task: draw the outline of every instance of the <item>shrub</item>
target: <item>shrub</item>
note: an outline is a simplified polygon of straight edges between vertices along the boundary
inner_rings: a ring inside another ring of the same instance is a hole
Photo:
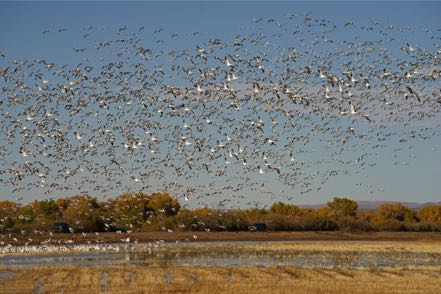
[[[380,231],[405,231],[406,229],[405,225],[404,223],[394,219],[386,219],[388,220],[384,220],[378,221],[373,224],[376,229]]]
[[[305,230],[320,231],[333,231],[337,229],[337,225],[336,222],[329,217],[323,216],[324,217],[310,216],[305,218]]]
[[[404,223],[404,226],[406,231],[425,232],[434,231],[436,227],[435,224],[433,227],[431,224],[425,223]]]
[[[235,211],[230,211],[224,213],[220,215],[219,220],[220,225],[223,226],[226,230],[231,231],[241,231],[248,230],[248,222],[242,213]]]
[[[364,232],[373,231],[374,227],[368,222],[364,220],[357,219],[350,217],[342,217],[344,218],[340,218],[337,222],[337,226],[339,230],[344,231],[353,231]]]
[[[295,217],[291,217],[283,215],[277,214],[272,213],[265,218],[264,221],[258,220],[254,221],[257,222],[263,222],[267,224],[267,228],[268,230],[277,231],[286,231],[299,230],[303,230],[303,229],[300,225]]]
[[[279,231],[331,231],[337,228],[336,224],[331,218],[327,217],[320,217],[312,216],[298,217],[286,216],[275,214],[271,214],[262,221],[257,222],[265,222],[268,226],[268,230]]]

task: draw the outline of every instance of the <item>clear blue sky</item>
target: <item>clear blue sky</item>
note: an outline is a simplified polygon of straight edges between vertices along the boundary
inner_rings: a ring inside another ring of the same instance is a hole
[[[0,31],[2,39],[2,50],[13,53],[16,57],[48,57],[60,59],[70,58],[72,45],[81,42],[78,33],[84,27],[91,26],[103,28],[111,31],[125,25],[134,30],[143,25],[147,33],[152,33],[155,28],[162,27],[167,31],[181,33],[198,31],[206,35],[230,38],[243,29],[252,26],[252,19],[260,17],[281,19],[289,13],[303,14],[310,11],[314,17],[328,19],[341,26],[348,20],[368,24],[370,19],[392,24],[410,26],[417,30],[427,27],[439,28],[440,20],[441,2],[349,2],[345,1],[339,2],[235,2],[183,2],[133,2],[129,3],[113,2],[65,2],[61,3],[49,2],[0,2]],[[56,30],[60,28],[68,28],[67,33],[57,37],[55,44],[42,37],[41,32],[47,29]],[[188,38],[182,46],[193,48],[194,39]]]
[[[300,15],[310,11],[315,18],[330,20],[341,27],[349,20],[353,20],[356,25],[367,25],[373,20],[394,25],[413,27],[415,33],[409,37],[412,42],[423,47],[431,47],[431,40],[421,33],[424,29],[429,28],[435,31],[441,28],[441,2],[255,2],[180,2],[133,2],[129,3],[111,2],[64,2],[60,3],[48,2],[0,2],[0,51],[12,59],[40,58],[63,64],[72,62],[72,48],[82,47],[85,42],[81,36],[84,32],[83,28],[91,26],[100,30],[91,37],[96,41],[105,40],[121,27],[127,25],[129,29],[135,31],[141,26],[145,27],[142,37],[144,43],[156,47],[153,31],[162,27],[167,34],[177,33],[181,35],[198,31],[200,35],[196,37],[182,37],[177,43],[161,45],[179,48],[195,48],[195,40],[206,40],[210,38],[232,39],[238,33],[252,31],[256,27],[251,19],[262,17],[266,19],[274,18],[283,22],[288,12]],[[392,153],[385,152],[375,157],[377,165],[357,175],[335,177],[318,192],[312,192],[306,197],[293,199],[296,203],[307,204],[326,202],[333,196],[345,196],[360,200],[388,200],[421,202],[441,200],[441,137],[437,136],[429,140],[416,142],[410,150],[404,150],[396,160],[408,162],[408,165],[393,165]],[[16,198],[7,192],[0,187],[0,198]],[[367,184],[385,191],[376,191],[372,196],[367,192],[371,189]],[[40,197],[32,193],[25,195],[31,199]],[[61,28],[68,29],[62,34],[55,33]],[[336,38],[347,38],[337,33]],[[366,183],[361,187],[355,185],[361,182]],[[42,34],[44,30],[50,30],[50,33]],[[262,33],[271,33],[266,28]],[[410,157],[411,153],[417,157]],[[256,197],[250,194],[250,198]]]

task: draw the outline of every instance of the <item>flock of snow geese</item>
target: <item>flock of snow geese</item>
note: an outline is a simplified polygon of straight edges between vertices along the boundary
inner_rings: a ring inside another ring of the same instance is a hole
[[[85,194],[100,197],[113,197],[120,191],[168,192],[191,205],[203,205],[210,202],[226,207],[241,204],[251,206],[271,200],[289,200],[321,189],[332,177],[353,174],[375,165],[378,154],[389,149],[397,156],[390,163],[403,164],[397,157],[401,149],[412,149],[414,143],[440,135],[441,92],[440,88],[441,60],[440,29],[415,29],[373,21],[363,25],[351,20],[340,24],[308,14],[290,14],[280,20],[260,18],[250,21],[250,27],[229,38],[218,38],[212,33],[197,32],[182,34],[170,32],[165,27],[156,29],[120,27],[110,34],[114,37],[104,39],[101,28],[83,27],[78,37],[84,47],[72,47],[72,58],[63,63],[37,58],[20,59],[0,48],[0,184],[18,198],[31,193],[50,196]],[[70,28],[44,30],[42,40],[50,35],[72,33]],[[420,33],[429,39],[425,47],[409,41]]]

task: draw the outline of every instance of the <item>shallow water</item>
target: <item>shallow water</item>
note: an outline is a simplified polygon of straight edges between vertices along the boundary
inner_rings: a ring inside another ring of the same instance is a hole
[[[229,266],[252,265],[264,266],[271,265],[288,265],[314,267],[325,267],[342,266],[351,268],[368,267],[413,266],[441,266],[441,254],[406,251],[391,252],[379,251],[349,251],[345,252],[328,250],[318,251],[298,250],[264,251],[255,250],[250,252],[242,248],[229,250],[224,247],[208,246],[204,248],[195,248],[188,244],[175,244],[168,250],[167,246],[163,246],[161,250],[153,250],[143,247],[137,249],[116,251],[71,252],[38,254],[12,255],[0,256],[0,264],[10,267],[61,266],[96,266],[129,264],[147,266]],[[218,244],[229,245],[238,244],[238,242],[212,242],[209,244]]]
[[[14,278],[16,275],[16,273],[12,272],[0,272],[0,281],[2,280],[6,280]]]

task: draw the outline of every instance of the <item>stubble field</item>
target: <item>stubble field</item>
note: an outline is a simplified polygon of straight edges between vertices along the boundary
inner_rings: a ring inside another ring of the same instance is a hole
[[[121,260],[112,260],[108,264],[83,266],[68,261],[54,266],[48,266],[43,263],[25,266],[12,263],[2,264],[0,271],[0,293],[270,293],[438,293],[441,286],[441,242],[432,240],[422,241],[318,241],[272,242],[169,243],[153,248],[147,254],[143,245],[133,251],[119,254],[125,254],[126,258]],[[56,259],[56,254],[52,254],[49,258]],[[142,257],[146,262],[139,262]],[[135,252],[137,257],[133,259]]]

